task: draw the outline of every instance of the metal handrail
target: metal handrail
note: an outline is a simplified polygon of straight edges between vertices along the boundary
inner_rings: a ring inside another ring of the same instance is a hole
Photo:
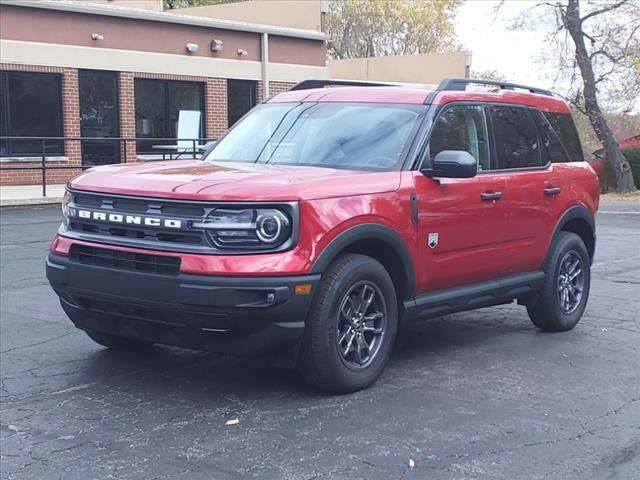
[[[40,153],[36,155],[23,154],[0,156],[0,159],[18,156],[25,157],[31,157],[35,160],[39,158],[40,162],[38,166],[7,166],[0,162],[0,171],[41,170],[42,192],[42,196],[46,198],[47,184],[47,170],[59,170],[70,169],[83,170],[94,167],[93,165],[72,164],[70,165],[47,165],[47,157],[57,156],[57,154],[48,154],[46,150],[47,142],[58,141],[68,142],[77,141],[107,141],[118,142],[123,151],[123,157],[126,163],[127,155],[127,142],[151,141],[158,142],[192,142],[192,150],[184,149],[177,149],[178,157],[183,153],[191,153],[194,159],[197,151],[197,147],[216,140],[215,138],[200,137],[196,138],[152,137],[96,137],[76,136],[72,137],[56,136],[39,137],[37,136],[0,136],[0,142],[5,141],[40,141]],[[166,152],[163,152],[163,161],[165,158]]]

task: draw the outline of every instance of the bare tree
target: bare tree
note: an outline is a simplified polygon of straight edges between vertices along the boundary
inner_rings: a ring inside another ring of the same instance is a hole
[[[594,58],[600,54],[614,64],[621,60],[609,51],[606,45],[589,52],[586,45],[585,39],[589,39],[593,47],[596,42],[594,38],[586,34],[583,27],[586,21],[615,10],[623,6],[629,0],[621,0],[614,3],[603,4],[600,8],[581,16],[579,0],[568,0],[566,5],[557,4],[557,10],[563,26],[568,32],[575,46],[575,59],[581,74],[583,85],[583,91],[584,109],[598,138],[603,145],[608,160],[614,168],[618,192],[632,191],[636,189],[632,173],[629,165],[622,153],[600,107],[598,100],[598,85],[603,79],[602,74],[597,79],[594,69]],[[640,21],[632,30],[634,36],[640,26]],[[630,36],[629,43],[634,39]]]
[[[605,91],[610,91],[609,97],[612,102],[617,102],[623,111],[631,111],[640,94],[640,73],[638,66],[640,59],[640,4],[633,0],[585,2],[590,9],[585,13],[580,12],[581,0],[566,0],[562,2],[541,4],[555,12],[558,24],[556,35],[556,44],[572,47],[567,50],[572,58],[565,59],[564,71],[569,73],[573,91],[570,96],[571,103],[586,115],[615,172],[618,193],[636,190],[631,168],[619,148],[612,131],[608,124],[600,104],[600,97],[606,96]]]

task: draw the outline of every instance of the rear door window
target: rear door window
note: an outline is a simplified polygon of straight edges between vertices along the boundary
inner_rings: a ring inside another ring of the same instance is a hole
[[[542,160],[540,141],[538,131],[531,116],[526,108],[510,106],[492,106],[490,109],[494,132],[499,169],[518,169],[539,167],[543,165]]]

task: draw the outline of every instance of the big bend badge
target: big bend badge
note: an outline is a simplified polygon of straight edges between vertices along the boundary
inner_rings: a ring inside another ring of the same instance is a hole
[[[428,236],[428,246],[432,249],[434,249],[438,244],[439,235],[436,231],[435,233],[429,233]]]

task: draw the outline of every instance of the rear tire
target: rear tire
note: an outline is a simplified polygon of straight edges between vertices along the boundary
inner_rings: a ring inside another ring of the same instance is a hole
[[[586,246],[580,237],[574,233],[562,231],[554,239],[544,266],[545,278],[545,283],[539,294],[539,299],[535,304],[527,307],[529,316],[534,325],[543,331],[556,332],[572,330],[579,321],[586,307],[590,286],[590,259]]]
[[[154,343],[139,340],[92,331],[86,331],[85,333],[95,342],[103,346],[114,350],[132,352],[141,351],[145,351],[152,347]]]
[[[347,254],[337,258],[324,273],[315,296],[308,318],[298,366],[302,374],[309,383],[321,389],[336,393],[354,392],[374,384],[388,362],[395,340],[398,318],[398,309],[395,289],[389,273],[379,262],[368,256],[357,254]]]

